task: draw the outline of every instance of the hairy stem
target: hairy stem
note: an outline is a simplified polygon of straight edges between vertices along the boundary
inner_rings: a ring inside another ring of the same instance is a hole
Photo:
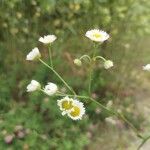
[[[49,56],[50,61],[50,65],[53,69],[53,64],[52,57],[51,44],[48,48]]]
[[[88,92],[90,97],[91,95],[91,90],[92,82],[93,78],[92,80],[93,73],[94,63],[94,58],[96,54],[97,46],[95,42],[94,45],[94,50],[91,63],[90,64],[89,77],[89,81]]]
[[[93,61],[90,65],[89,76],[89,82],[88,91],[90,97],[91,95],[91,91],[92,81],[93,67]]]
[[[47,67],[52,71],[53,71],[53,72],[64,84],[75,96],[76,94],[75,92],[68,84],[56,71],[50,66],[41,59],[39,59],[40,62]]]

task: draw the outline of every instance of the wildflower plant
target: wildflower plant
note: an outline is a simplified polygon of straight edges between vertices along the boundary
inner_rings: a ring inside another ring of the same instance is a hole
[[[74,90],[62,77],[55,69],[55,67],[53,63],[52,52],[52,43],[58,38],[54,35],[49,35],[42,37],[39,38],[40,43],[41,42],[46,46],[48,46],[50,63],[48,65],[41,57],[41,55],[38,49],[39,48],[34,48],[27,56],[26,60],[37,60],[52,71],[60,80],[68,90],[68,94],[64,93],[59,90],[59,86],[54,83],[50,82],[43,88],[42,87],[38,81],[32,80],[31,82],[27,87],[27,91],[30,92],[37,90],[44,93],[49,96],[60,97],[57,101],[56,103],[61,112],[62,116],[66,115],[73,120],[82,120],[87,108],[84,105],[82,101],[83,100],[91,101],[95,103],[102,109],[108,112],[110,115],[110,118],[112,118],[111,116],[118,117],[116,118],[121,119],[125,122],[131,127],[138,137],[144,140],[145,139],[139,132],[135,126],[123,115],[121,111],[118,111],[113,108],[112,103],[107,106],[104,105],[99,101],[93,98],[92,97],[92,81],[95,67],[98,62],[103,64],[103,68],[105,69],[109,69],[113,67],[113,61],[104,57],[100,55],[98,55],[100,46],[109,39],[110,35],[104,31],[98,29],[94,29],[86,32],[85,35],[93,44],[92,54],[91,55],[85,54],[83,56],[74,59],[73,63],[81,68],[84,64],[85,58],[88,63],[90,69],[89,74],[89,80],[88,87],[87,92],[88,90],[88,95],[78,95]],[[143,67],[144,70],[148,70],[149,66],[147,67]],[[112,122],[112,119],[105,119],[109,121],[111,120]]]

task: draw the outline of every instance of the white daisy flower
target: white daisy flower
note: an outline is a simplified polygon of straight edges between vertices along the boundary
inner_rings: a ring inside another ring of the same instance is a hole
[[[93,41],[99,42],[103,42],[109,38],[109,34],[108,34],[104,31],[97,29],[92,29],[94,30],[90,30],[86,32],[85,36],[92,40]]]
[[[58,88],[56,84],[50,82],[45,86],[44,91],[45,93],[50,96],[55,94],[58,90]]]
[[[73,105],[72,105],[74,100],[73,99],[68,97],[68,96],[65,97],[59,100],[57,100],[57,104],[60,108],[61,112],[62,110],[62,115],[64,115],[71,111],[72,107],[73,109]]]
[[[38,48],[36,46],[34,49],[33,48],[31,52],[28,52],[30,53],[26,56],[26,60],[31,60],[29,61],[35,60],[41,57],[41,55]]]
[[[146,64],[148,65],[143,66],[143,70],[150,71],[150,64]]]
[[[55,35],[47,35],[43,37],[41,37],[40,36],[39,41],[45,44],[49,44],[55,41],[57,38]]]
[[[74,120],[81,120],[83,116],[85,113],[85,109],[83,103],[78,101],[79,100],[74,100],[72,105],[73,105],[72,109],[71,110],[68,114],[69,117]]]
[[[105,69],[109,69],[109,68],[113,67],[113,62],[110,60],[106,60],[104,63],[104,67]]]
[[[35,80],[32,80],[30,84],[28,84],[27,88],[27,92],[32,92],[37,90],[41,88],[41,87],[40,83]]]

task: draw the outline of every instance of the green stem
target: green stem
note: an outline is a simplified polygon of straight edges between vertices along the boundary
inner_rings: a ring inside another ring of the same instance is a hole
[[[147,141],[148,140],[150,139],[150,135],[145,138],[143,138],[142,143],[138,146],[137,150],[141,150],[140,149]]]
[[[51,44],[48,48],[49,56],[50,61],[50,65],[53,69],[53,64],[52,57]]]
[[[93,78],[92,80],[93,73],[94,63],[94,60],[93,62],[96,52],[97,48],[97,44],[95,42],[94,45],[94,50],[91,63],[90,65],[89,76],[89,81],[88,92],[90,97],[91,95],[91,90],[92,82]]]
[[[94,56],[94,60],[98,59],[102,59],[103,61],[107,61],[106,60],[104,57],[100,56],[96,56],[95,58]]]
[[[53,71],[53,72],[65,85],[74,95],[76,95],[75,91],[72,89],[62,77],[50,66],[41,59],[39,59],[40,62],[47,67],[52,71]]]
[[[93,68],[93,61],[91,65],[90,63],[89,77],[89,82],[88,91],[90,97],[91,95],[91,90],[92,80]]]
[[[130,128],[132,128],[135,133],[138,137],[143,139],[143,137],[139,134],[137,129],[135,128],[133,124],[126,119],[125,116],[115,111],[109,109],[105,106],[99,102],[94,99],[90,97],[77,95],[75,96],[82,99],[88,99],[94,102],[103,109],[110,113],[111,114],[116,116],[120,118],[130,126]],[[62,93],[58,94],[58,96],[65,96],[65,94],[60,94]],[[68,96],[72,97],[75,95],[69,95]]]
[[[67,96],[72,97],[74,97],[84,99],[90,99],[90,98],[86,96],[76,95],[70,95],[72,94],[68,95],[67,93]],[[66,94],[58,91],[56,95],[57,96],[62,96],[62,97],[66,96]]]
[[[84,58],[88,58],[88,59],[91,63],[91,59],[90,56],[86,55],[84,55],[79,58],[80,60]]]
[[[118,117],[120,117],[123,121],[124,119],[124,123],[125,121],[133,130],[139,138],[143,138],[138,132],[138,131],[134,125],[125,118],[125,116],[119,113],[117,113]]]

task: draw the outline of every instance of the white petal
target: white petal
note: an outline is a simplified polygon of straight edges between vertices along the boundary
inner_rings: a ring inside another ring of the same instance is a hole
[[[32,92],[37,90],[40,89],[41,85],[40,87],[40,83],[35,80],[33,80],[30,82],[31,83],[27,85],[27,92]]]
[[[41,37],[40,36],[39,41],[45,44],[49,44],[55,41],[57,38],[55,35],[47,35],[43,37]]]
[[[49,83],[45,86],[44,91],[45,93],[50,96],[55,94],[58,90],[58,88],[56,84],[52,83]]]
[[[109,38],[109,34],[108,34],[104,31],[97,29],[92,29],[94,30],[90,30],[86,32],[85,36],[92,40],[93,41],[99,42],[103,42]]]
[[[29,61],[37,59],[41,57],[41,55],[38,48],[36,46],[33,50],[32,48],[32,51],[28,53],[27,57],[26,55],[26,60],[31,60]]]

